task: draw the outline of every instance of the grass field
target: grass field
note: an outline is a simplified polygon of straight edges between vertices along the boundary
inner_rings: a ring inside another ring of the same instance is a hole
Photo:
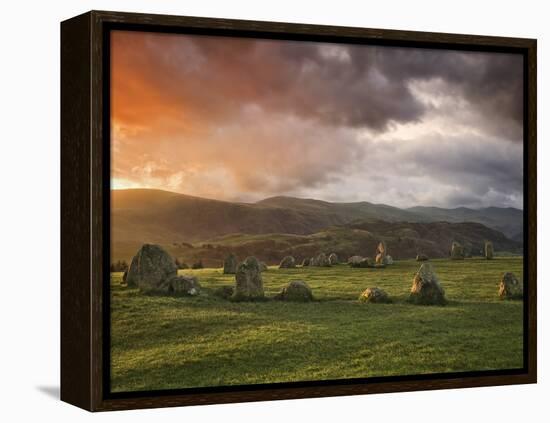
[[[502,272],[511,271],[523,280],[523,259],[519,257],[500,257],[492,261],[474,258],[461,261],[431,260],[445,290],[449,304],[443,307],[410,305],[406,301],[418,263],[412,260],[398,262],[384,269],[353,269],[343,265],[327,268],[270,269],[262,274],[267,297],[272,297],[290,280],[299,279],[307,281],[317,301],[310,303],[285,303],[277,301],[235,303],[212,296],[213,289],[221,285],[234,285],[234,276],[222,274],[222,269],[185,270],[180,273],[197,275],[203,288],[199,297],[173,297],[147,296],[120,285],[121,273],[113,273],[111,277],[112,392],[330,379],[517,368],[522,367],[522,301],[500,301],[496,293]],[[361,304],[356,300],[363,290],[375,286],[385,289],[394,300],[394,304]]]

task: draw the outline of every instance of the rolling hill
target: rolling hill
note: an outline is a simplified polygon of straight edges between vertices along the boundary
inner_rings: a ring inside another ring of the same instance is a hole
[[[113,258],[129,259],[139,246],[146,241],[176,248],[175,254],[184,253],[179,249],[207,245],[223,248],[224,242],[233,237],[241,244],[246,244],[251,236],[258,236],[266,247],[265,260],[272,260],[288,247],[268,250],[267,245],[278,237],[297,240],[300,236],[318,241],[326,231],[340,230],[349,233],[345,238],[362,231],[369,232],[373,238],[384,237],[416,240],[406,248],[402,246],[403,254],[412,254],[419,244],[426,241],[427,234],[437,234],[441,240],[440,246],[428,248],[430,255],[441,256],[448,249],[449,239],[461,238],[454,232],[461,226],[434,226],[425,233],[422,224],[442,221],[459,224],[464,222],[477,223],[463,228],[473,240],[476,247],[482,238],[500,242],[507,250],[514,251],[521,249],[521,243],[509,240],[502,233],[510,236],[521,228],[522,210],[491,208],[478,210],[468,209],[444,209],[429,207],[419,207],[404,209],[366,202],[346,203],[334,203],[317,200],[286,197],[273,197],[254,203],[235,203],[195,197],[159,190],[135,189],[133,190],[112,190],[112,236]],[[312,249],[319,249],[322,245],[318,244]],[[195,249],[193,257],[200,252]],[[406,231],[399,235],[394,235],[400,231]],[[214,257],[209,251],[208,257]]]

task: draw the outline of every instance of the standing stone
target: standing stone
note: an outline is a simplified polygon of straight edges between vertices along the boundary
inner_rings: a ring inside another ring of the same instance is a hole
[[[126,282],[129,287],[134,287],[138,288],[142,291],[146,292],[163,290],[162,285],[163,282],[177,275],[177,268],[171,256],[162,248],[158,245],[150,244],[144,244],[133,258],[126,278]]]
[[[305,258],[302,262],[302,267],[305,267],[310,265],[310,261],[311,259],[309,258]]]
[[[364,258],[362,256],[354,255],[356,256],[349,257],[348,260],[348,264],[352,267],[357,267]]]
[[[324,253],[320,253],[319,255],[315,257],[314,262],[313,266],[325,267],[329,267],[332,265],[331,264],[328,257]]]
[[[453,242],[451,248],[451,259],[454,260],[463,260],[465,255],[463,246],[459,243],[457,242]]]
[[[282,289],[280,293],[276,295],[275,299],[286,301],[304,302],[308,302],[313,300],[313,295],[310,287],[305,282],[300,280],[295,280],[297,281],[292,281],[286,286]]]
[[[174,295],[183,295],[194,296],[200,294],[200,284],[195,276],[185,275],[176,275],[169,278],[162,282],[160,286],[155,290],[155,292]]]
[[[370,258],[369,257],[365,257],[359,262],[358,266],[353,266],[351,267],[370,268],[375,266],[375,265],[374,261]]]
[[[416,261],[425,261],[429,260],[428,256],[424,254],[418,254],[416,257]]]
[[[502,299],[523,299],[523,288],[522,284],[512,272],[508,272],[503,275],[500,283],[499,290],[499,297]]]
[[[223,269],[223,273],[226,274],[235,274],[237,269],[238,261],[235,255],[234,254],[230,254],[224,261]]]
[[[283,258],[280,263],[279,268],[294,268],[296,267],[296,263],[294,257],[290,256],[287,256]]]
[[[337,265],[339,263],[338,256],[337,257],[336,253],[331,253],[328,258],[330,265]]]
[[[485,244],[485,258],[488,260],[490,260],[494,258],[494,250],[493,245],[491,241],[486,241]]]
[[[234,293],[234,287],[232,286],[225,285],[217,288],[213,291],[214,296],[216,296],[226,300],[230,298],[231,298]]]
[[[390,303],[391,300],[386,292],[379,288],[375,287],[373,288],[367,288],[359,297],[359,302],[382,303]]]
[[[382,264],[388,265],[392,265],[394,263],[393,259],[390,255],[386,255],[384,261],[384,263]]]
[[[122,283],[124,283],[125,284],[127,279],[128,271],[129,270],[125,270],[122,277]]]
[[[384,241],[380,241],[378,245],[376,251],[376,256],[375,258],[376,264],[387,264],[385,263],[387,251],[386,246]]]
[[[235,291],[232,298],[235,300],[247,300],[260,299],[264,297],[264,291],[260,265],[258,261],[255,257],[252,256],[247,258],[241,263],[238,265],[235,277],[236,281]]]
[[[423,263],[414,277],[410,295],[409,301],[415,304],[430,305],[442,305],[446,304],[444,291],[430,263]]]
[[[354,260],[350,262],[350,267],[357,268],[369,268],[374,267],[375,264],[371,258],[367,257],[361,257],[357,256],[355,256],[360,258],[358,259],[354,259]]]

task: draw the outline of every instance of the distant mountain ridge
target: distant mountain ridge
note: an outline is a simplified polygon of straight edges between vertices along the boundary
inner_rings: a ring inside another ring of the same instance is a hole
[[[480,223],[490,228],[500,231],[509,238],[519,242],[523,242],[523,211],[515,208],[505,208],[491,207],[479,209],[472,209],[464,207],[449,209],[434,207],[428,207],[419,206],[405,209],[423,217],[428,221],[445,221],[451,223],[467,222],[465,221]]]
[[[405,209],[367,202],[345,203],[335,203],[318,200],[287,197],[271,197],[255,203],[240,203],[208,199],[165,191],[144,189],[113,190],[111,194],[112,224],[112,239],[114,250],[150,242],[162,244],[183,243],[196,243],[233,234],[247,234],[251,235],[278,234],[310,235],[332,227],[337,227],[357,222],[433,222],[444,221],[453,223],[464,222],[479,223],[503,233],[509,238],[522,233],[523,214],[521,210],[492,208],[476,210],[464,208],[450,209],[431,207],[416,207]]]

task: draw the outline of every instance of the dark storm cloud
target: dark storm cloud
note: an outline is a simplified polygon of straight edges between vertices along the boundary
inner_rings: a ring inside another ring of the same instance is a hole
[[[462,52],[443,50],[388,48],[379,50],[377,65],[386,76],[393,81],[442,79],[452,95],[463,98],[474,109],[486,118],[485,123],[486,128],[497,134],[513,141],[522,141],[523,113],[523,60],[521,55],[496,53]]]
[[[408,206],[417,204],[458,205],[521,205],[522,167],[522,58],[516,55],[438,50],[141,33],[114,32],[112,50],[112,100],[115,177],[132,186],[152,186],[205,196],[254,199],[281,194],[373,201]]]
[[[403,162],[414,163],[415,169],[406,171],[410,175],[420,174],[427,175],[439,184],[449,187],[448,193],[439,199],[440,203],[451,207],[464,206],[471,206],[480,207],[489,205],[521,207],[523,187],[523,155],[522,146],[516,143],[503,143],[494,138],[477,137],[471,136],[448,136],[444,138],[439,136],[427,141],[430,149],[411,150],[403,152],[399,157]]]
[[[500,134],[511,140],[521,139],[522,107],[522,59],[520,55],[465,52],[439,50],[293,42],[261,41],[249,39],[222,39],[215,37],[176,37],[149,33],[140,37],[123,33],[116,35],[127,43],[130,50],[117,66],[130,66],[158,90],[170,104],[192,103],[197,110],[210,114],[210,118],[229,116],[242,104],[255,103],[272,112],[292,113],[305,118],[317,118],[324,123],[384,130],[390,121],[407,122],[421,119],[427,107],[412,94],[409,85],[411,81],[443,80],[450,95],[466,100],[471,108],[491,117],[484,124],[497,130],[500,125],[509,128],[509,122],[514,123],[514,128]]]

